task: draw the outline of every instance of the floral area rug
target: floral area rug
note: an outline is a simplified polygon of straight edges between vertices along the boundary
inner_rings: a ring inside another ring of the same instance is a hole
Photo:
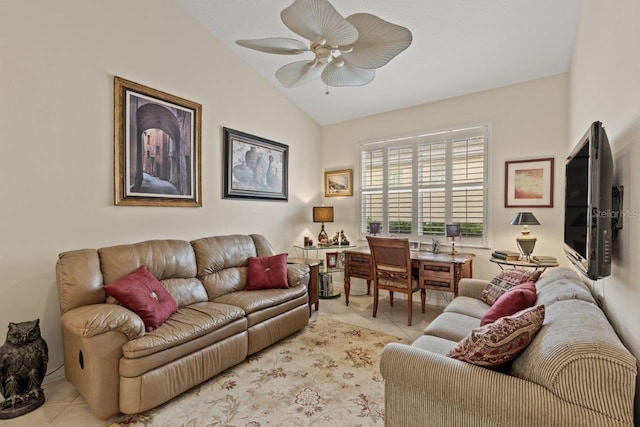
[[[404,340],[361,327],[328,319],[319,319],[297,333],[250,357],[242,363],[223,372],[209,381],[159,407],[141,414],[121,416],[111,426],[213,427],[314,426],[347,426],[351,427],[384,426],[384,383],[379,371],[380,354],[385,344]]]

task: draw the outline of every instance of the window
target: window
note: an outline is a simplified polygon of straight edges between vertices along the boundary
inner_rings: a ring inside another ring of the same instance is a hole
[[[367,234],[370,221],[381,221],[383,234],[414,238],[444,238],[446,223],[459,223],[463,242],[469,244],[486,245],[486,216],[487,198],[486,194],[488,125],[469,128],[422,134],[389,140],[369,142],[360,144],[361,174],[361,233]]]

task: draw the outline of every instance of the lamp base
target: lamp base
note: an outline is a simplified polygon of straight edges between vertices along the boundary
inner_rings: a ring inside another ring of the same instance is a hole
[[[530,256],[534,249],[537,238],[533,237],[527,237],[523,236],[516,239],[518,247],[521,253],[524,260],[530,263]]]
[[[325,230],[324,225],[323,223],[321,229],[321,230],[318,236],[318,243],[327,243],[329,239],[329,237]]]

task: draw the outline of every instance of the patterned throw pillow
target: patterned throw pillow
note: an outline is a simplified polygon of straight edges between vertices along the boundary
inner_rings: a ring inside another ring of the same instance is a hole
[[[158,327],[166,320],[178,309],[177,303],[170,294],[157,279],[148,270],[145,266],[141,266],[136,270],[119,280],[104,286],[105,293],[109,296],[114,297],[119,303],[133,311],[141,317],[148,332],[152,331]]]
[[[500,318],[493,323],[473,329],[469,335],[463,339],[451,350],[445,355],[449,357],[487,368],[496,368],[512,360],[529,345],[541,327],[544,320],[545,310],[543,305],[538,305],[519,312],[513,315]]]
[[[287,270],[287,253],[263,257],[248,257],[247,283],[246,290],[274,289],[284,289],[288,288]]]
[[[535,282],[540,277],[541,271],[531,272],[519,269],[510,269],[499,272],[501,273],[490,281],[490,282],[481,293],[480,299],[492,306],[500,296],[514,286],[530,281]]]
[[[480,326],[484,326],[485,324],[492,323],[499,318],[512,315],[526,308],[532,307],[535,303],[537,298],[535,283],[531,281],[513,287],[499,297],[484,315],[481,320]]]

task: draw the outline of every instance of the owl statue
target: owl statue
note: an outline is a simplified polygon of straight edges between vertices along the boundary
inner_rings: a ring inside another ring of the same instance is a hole
[[[13,418],[27,413],[42,405],[45,400],[44,393],[41,385],[45,375],[48,361],[48,350],[46,342],[41,336],[39,324],[39,319],[32,321],[17,323],[9,322],[6,340],[0,348],[0,392],[5,399],[0,405],[0,419]]]

